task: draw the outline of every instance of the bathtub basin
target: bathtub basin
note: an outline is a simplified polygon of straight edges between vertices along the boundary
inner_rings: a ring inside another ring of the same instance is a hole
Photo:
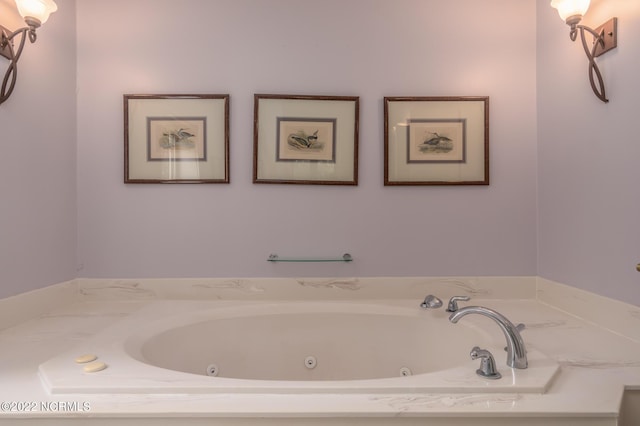
[[[71,350],[40,365],[39,371],[44,387],[53,394],[66,393],[340,393],[529,392],[544,393],[558,370],[557,364],[534,350],[529,350],[529,369],[513,370],[505,365],[504,339],[497,329],[470,321],[452,325],[445,310],[429,311],[421,310],[413,300],[404,304],[382,303],[300,302],[235,304],[220,306],[212,302],[175,301],[169,302],[156,301]],[[487,380],[475,375],[479,363],[468,358],[471,348],[477,345],[492,351],[503,379]],[[97,373],[86,373],[73,359],[87,353],[94,354],[109,367]]]
[[[487,333],[469,326],[457,327],[439,320],[424,320],[404,314],[372,308],[368,306],[351,306],[329,313],[326,306],[316,305],[277,307],[274,312],[263,312],[264,309],[247,309],[243,316],[208,319],[159,332],[150,336],[146,332],[133,334],[126,342],[126,350],[135,359],[154,366],[187,373],[206,375],[208,366],[214,366],[216,377],[256,380],[349,380],[380,379],[421,374],[452,368],[465,363],[469,356],[470,342],[488,343]]]

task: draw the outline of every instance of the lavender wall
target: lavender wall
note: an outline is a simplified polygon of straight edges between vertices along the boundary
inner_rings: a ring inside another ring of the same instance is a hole
[[[599,60],[612,101],[604,106],[589,92],[585,59],[579,45],[569,42],[566,28],[546,1],[475,0],[325,1],[298,0],[84,1],[56,0],[61,8],[40,31],[40,40],[24,52],[16,94],[0,108],[4,162],[0,170],[0,298],[80,276],[103,277],[281,276],[286,275],[538,275],[640,305],[638,282],[640,200],[637,195],[639,149],[636,127],[640,42],[640,3],[621,0],[594,1],[585,22],[594,26],[614,15],[620,18],[620,47]],[[122,184],[122,93],[231,93],[231,184],[210,186],[139,186]],[[383,188],[382,184],[382,97],[397,95],[491,95],[491,187]],[[252,94],[265,92],[350,95],[361,96],[360,185],[356,187],[252,185]],[[264,261],[268,254],[327,255],[351,251],[357,261],[348,265],[272,265]],[[77,6],[77,114],[76,126],[75,26]],[[76,145],[78,158],[76,200]],[[9,0],[0,0],[3,12]]]
[[[78,3],[78,212],[80,277],[170,277],[223,276],[536,275],[536,148],[535,1],[491,0],[267,0],[119,0],[111,1],[83,0]],[[126,93],[229,93],[231,97],[231,185],[123,185],[123,126],[122,95]],[[491,97],[491,187],[422,187],[388,188],[383,186],[383,96],[487,95]],[[252,185],[253,93],[361,96],[359,187]],[[357,259],[350,265],[274,265],[265,261],[269,254],[310,256],[338,255],[348,250]]]
[[[617,0],[594,1],[583,23],[595,27],[614,16],[619,17],[619,47],[598,59],[610,100],[608,104],[601,103],[591,92],[587,72],[587,60],[580,44],[570,42],[567,28],[545,1],[538,1],[538,89],[539,203],[539,258],[538,275],[597,293],[640,305],[640,274],[634,268],[640,260],[640,200],[638,186],[640,182],[640,144],[638,140],[638,111],[640,63],[640,2]]]
[[[34,45],[27,44],[19,64],[17,85],[12,97],[0,106],[0,143],[2,145],[0,175],[0,298],[72,279],[76,273],[76,134],[75,85],[76,81],[75,24],[75,2],[68,0],[58,0],[60,10],[38,31],[39,37]],[[3,19],[9,13],[15,13],[15,5],[2,0]],[[7,61],[0,57],[0,70],[4,76]]]

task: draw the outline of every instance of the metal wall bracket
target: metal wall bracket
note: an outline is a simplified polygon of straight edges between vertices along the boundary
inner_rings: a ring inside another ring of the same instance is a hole
[[[599,26],[594,29],[595,32],[600,35],[600,39],[594,39],[594,41],[597,45],[594,50],[594,57],[597,57],[617,47],[617,18],[615,17],[610,19],[603,24]],[[597,40],[603,40],[600,42]]]
[[[9,39],[12,34],[9,30],[2,26],[0,26],[0,55],[4,57],[9,60],[12,60],[10,46],[7,44],[13,42]]]

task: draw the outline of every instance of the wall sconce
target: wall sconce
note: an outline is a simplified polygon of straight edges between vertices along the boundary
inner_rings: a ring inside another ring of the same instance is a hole
[[[17,7],[27,26],[12,32],[0,24],[1,39],[0,40],[0,54],[9,60],[10,62],[3,79],[0,94],[0,104],[4,103],[9,97],[13,91],[15,86],[17,75],[17,64],[22,53],[27,37],[31,43],[35,42],[37,37],[36,33],[36,29],[46,22],[50,14],[57,10],[57,4],[52,0],[16,0]],[[20,36],[17,49],[14,44],[18,36]]]
[[[608,102],[605,93],[605,88],[603,79],[600,71],[594,59],[617,46],[617,18],[612,18],[595,29],[579,24],[582,18],[589,8],[590,0],[551,0],[551,6],[557,9],[562,20],[566,22],[570,27],[570,37],[572,41],[576,41],[578,30],[579,30],[583,47],[589,61],[589,80],[593,91],[598,98],[604,102]],[[590,33],[593,37],[592,46],[590,47],[586,39],[585,32]]]

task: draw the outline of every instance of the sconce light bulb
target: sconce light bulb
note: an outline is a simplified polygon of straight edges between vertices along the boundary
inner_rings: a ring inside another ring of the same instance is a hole
[[[15,0],[20,14],[30,27],[34,23],[44,24],[48,19],[51,13],[57,11],[57,4],[52,0]]]
[[[570,25],[577,25],[588,10],[590,4],[590,0],[551,0],[551,6],[557,9],[559,15],[563,21]]]

